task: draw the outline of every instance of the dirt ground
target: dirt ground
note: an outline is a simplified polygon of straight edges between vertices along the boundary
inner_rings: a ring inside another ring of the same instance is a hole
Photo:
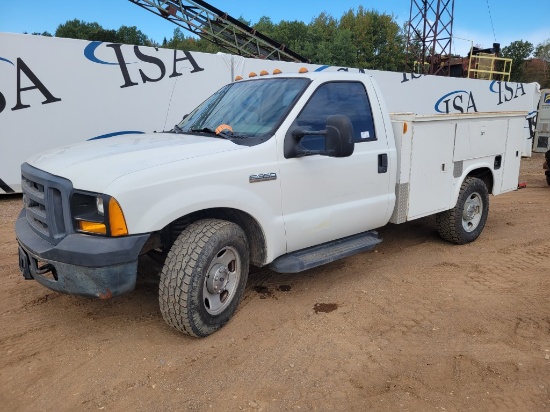
[[[165,324],[158,309],[156,276],[144,272],[134,292],[107,302],[58,294],[32,281],[24,281],[18,269],[14,222],[21,205],[21,196],[0,197],[0,409],[7,411],[84,411],[93,410],[174,411],[198,410],[257,411],[305,410],[322,411],[398,410],[421,411],[550,411],[550,188],[545,181],[540,153],[522,161],[521,181],[527,181],[527,188],[490,199],[490,215],[485,229],[478,241],[461,247],[443,242],[437,235],[433,217],[380,229],[384,241],[375,252],[364,253],[297,275],[281,275],[264,269],[250,275],[246,294],[235,317],[222,330],[203,340],[180,335]]]

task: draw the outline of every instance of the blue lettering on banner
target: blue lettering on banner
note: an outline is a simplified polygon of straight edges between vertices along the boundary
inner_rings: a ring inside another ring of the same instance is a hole
[[[191,53],[186,51],[174,50],[173,57],[168,65],[163,60],[150,54],[146,54],[137,46],[130,47],[133,51],[134,57],[143,63],[147,63],[149,67],[154,66],[157,73],[156,77],[152,77],[143,70],[139,69],[142,84],[152,82],[157,82],[164,79],[171,64],[172,68],[172,73],[167,77],[171,78],[183,75],[176,70],[176,64],[181,61],[188,61],[192,67],[191,74],[205,70],[199,66]],[[111,62],[100,59],[96,56],[96,51],[103,42],[95,41],[89,43],[84,50],[84,56],[92,62],[105,65],[116,65],[120,68],[124,83],[119,87],[124,88],[136,86],[140,83],[133,80],[127,66],[138,61],[131,62],[127,62],[122,51],[122,44],[118,43],[113,43],[105,44],[105,47],[112,49],[115,55],[116,62]],[[158,48],[153,49],[158,52]]]
[[[4,61],[12,65],[13,66],[15,66],[14,63],[9,60],[5,58],[0,57],[0,61]]]
[[[522,83],[511,83],[494,80],[489,86],[490,91],[498,95],[498,101],[497,105],[501,105],[526,94],[524,87]]]
[[[16,81],[17,101],[15,106],[10,109],[13,111],[31,107],[30,103],[25,105],[22,101],[22,93],[36,89],[43,95],[45,99],[41,104],[47,104],[61,101],[61,99],[54,96],[50,91],[31,69],[21,58],[17,58],[16,64],[6,58],[0,57],[0,61],[6,62],[16,67]],[[7,102],[5,97],[0,91],[0,113],[2,113],[7,106]],[[29,82],[33,85],[22,87],[23,82],[28,84]],[[26,81],[22,79],[22,75],[26,77]]]
[[[448,93],[443,96],[436,102],[434,107],[436,112],[448,114],[451,113],[461,113],[478,112],[473,94],[471,91],[461,90],[457,90],[452,92]]]
[[[407,72],[403,72],[402,74],[403,78],[401,82],[402,83],[409,82],[407,81],[418,79],[426,75],[424,74],[419,74],[412,72],[410,73],[411,77],[411,79],[408,78],[408,74]]]
[[[98,41],[93,41],[85,47],[84,52],[84,56],[89,60],[95,63],[107,65],[119,65],[119,62],[109,62],[99,59],[95,54],[96,49],[104,42]],[[133,64],[131,63],[124,63],[127,64]]]

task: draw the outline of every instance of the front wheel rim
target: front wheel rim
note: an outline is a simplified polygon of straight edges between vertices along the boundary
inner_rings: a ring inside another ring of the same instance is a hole
[[[203,288],[203,301],[204,309],[211,315],[218,315],[226,309],[234,299],[239,283],[241,271],[241,260],[239,255],[235,248],[227,246],[220,250],[210,264],[205,277]]]
[[[483,201],[479,193],[475,192],[470,195],[466,201],[464,205],[462,216],[462,224],[463,228],[466,232],[470,232],[474,231],[478,227],[482,217],[483,213]]]

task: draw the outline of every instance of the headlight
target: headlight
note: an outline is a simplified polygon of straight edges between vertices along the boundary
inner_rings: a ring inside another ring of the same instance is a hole
[[[126,223],[121,207],[114,197],[106,195],[78,192],[74,192],[71,198],[71,211],[76,232],[113,236],[123,236],[128,234]]]
[[[102,216],[104,216],[104,203],[103,196],[99,195],[97,196],[96,197],[96,205],[98,213]]]

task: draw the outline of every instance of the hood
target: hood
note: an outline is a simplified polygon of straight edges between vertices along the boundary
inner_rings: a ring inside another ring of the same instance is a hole
[[[75,188],[90,190],[97,190],[106,186],[120,176],[161,165],[193,158],[206,156],[227,151],[240,150],[246,148],[230,141],[212,137],[181,134],[163,133],[147,134],[128,135],[92,141],[88,141],[72,145],[60,147],[38,154],[28,159],[27,163],[37,168],[72,181]]]

